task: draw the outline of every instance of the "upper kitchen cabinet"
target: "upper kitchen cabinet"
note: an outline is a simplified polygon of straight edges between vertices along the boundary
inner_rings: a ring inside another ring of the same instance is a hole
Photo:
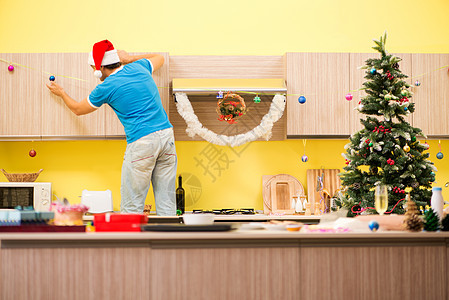
[[[285,76],[287,84],[288,93],[287,102],[287,137],[315,136],[316,137],[347,137],[350,133],[350,111],[354,104],[344,99],[349,90],[349,53],[287,53],[284,58],[285,68]],[[303,94],[306,98],[306,102],[303,104],[298,103],[298,97]]]
[[[164,56],[165,62],[163,66],[159,69],[153,72],[153,78],[158,88],[161,98],[163,106],[168,116],[169,112],[169,91],[170,93],[169,84],[169,57],[168,53],[157,53]],[[107,106],[105,110],[105,115],[106,125],[105,132],[107,137],[112,137],[117,136],[121,137],[125,135],[123,127],[114,111],[108,106]],[[133,55],[144,53],[129,53]]]
[[[33,66],[33,70],[15,65],[13,71],[8,71],[8,64],[2,64],[0,71],[0,137],[4,138],[21,136],[38,137],[41,135],[42,116],[42,95],[43,91],[42,87],[45,81],[45,76],[41,75],[42,63],[42,54],[7,54],[5,53],[0,56],[9,62],[19,64],[23,66]]]
[[[412,99],[415,104],[415,109],[413,126],[422,129],[423,133],[428,136],[449,136],[449,73],[447,67],[449,63],[449,54],[412,54],[412,65],[413,83],[417,80],[422,84],[418,87],[413,87],[414,95]]]
[[[365,90],[361,90],[365,81],[366,69],[359,68],[365,66],[365,61],[370,58],[380,58],[379,53],[350,53],[350,63],[349,67],[350,73],[350,88],[353,99],[350,103],[351,107],[350,112],[350,132],[351,134],[364,128],[360,122],[361,118],[365,119],[366,115],[361,114],[357,109],[360,100],[366,96]],[[392,54],[399,57],[403,60],[399,63],[401,72],[410,77],[403,79],[410,84],[411,82],[411,74],[412,70],[411,65],[411,54]],[[410,116],[405,119],[411,122],[411,118]]]
[[[283,56],[170,56],[170,79],[172,80],[197,82],[197,88],[211,92],[204,95],[189,94],[189,99],[195,113],[202,125],[217,134],[229,136],[247,133],[260,124],[263,117],[269,110],[275,92],[257,93],[265,88],[264,84],[265,80],[274,79],[278,82],[282,82],[283,87],[284,73]],[[236,124],[230,124],[218,121],[217,106],[217,93],[215,88],[220,88],[224,93],[230,88],[244,98],[248,111]],[[176,141],[204,140],[197,135],[193,138],[188,136],[186,132],[187,124],[178,112],[174,99],[171,96],[169,121],[173,124]],[[273,126],[271,140],[285,140],[286,136],[285,111],[283,116]],[[260,96],[261,102],[256,104],[253,100],[256,95]],[[213,82],[215,87],[201,85]],[[232,89],[233,84],[237,84],[240,88]],[[250,87],[251,92],[245,88]],[[263,89],[257,90],[256,86]]]
[[[44,77],[41,83],[42,101],[42,124],[41,135],[44,137],[77,137],[94,136],[96,137],[105,135],[105,108],[102,107],[92,113],[81,116],[76,116],[65,104],[62,99],[52,94],[44,84],[49,83],[48,74],[40,74]],[[55,75],[56,79],[56,83],[62,86],[68,95],[78,102],[88,97],[89,94],[100,81],[94,77],[92,68],[88,65],[88,53],[47,53],[42,55],[43,61],[43,65],[42,69]]]

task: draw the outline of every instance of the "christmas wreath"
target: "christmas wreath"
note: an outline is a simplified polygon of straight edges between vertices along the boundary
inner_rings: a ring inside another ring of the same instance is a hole
[[[218,100],[217,104],[217,108],[216,110],[219,116],[218,120],[227,122],[230,124],[236,123],[236,120],[245,114],[247,109],[243,98],[239,95],[234,93],[227,93],[223,98]]]

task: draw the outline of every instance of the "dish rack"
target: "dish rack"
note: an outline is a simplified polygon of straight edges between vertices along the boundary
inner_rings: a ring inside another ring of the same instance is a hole
[[[9,173],[7,172],[3,169],[1,169],[1,170],[6,177],[9,182],[34,182],[42,171],[44,170],[42,169],[41,168],[38,172],[34,173]]]

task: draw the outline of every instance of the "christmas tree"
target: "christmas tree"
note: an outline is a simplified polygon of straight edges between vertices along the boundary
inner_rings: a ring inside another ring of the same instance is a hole
[[[411,197],[419,207],[429,203],[431,195],[431,184],[435,179],[435,168],[432,162],[428,160],[429,153],[423,153],[428,149],[428,145],[419,142],[416,137],[425,137],[421,130],[410,125],[405,118],[415,111],[414,103],[410,102],[412,95],[409,84],[404,79],[408,77],[400,71],[399,66],[400,58],[385,52],[386,33],[380,40],[374,40],[376,46],[372,48],[380,53],[380,58],[366,60],[366,65],[361,69],[366,69],[365,81],[362,90],[366,91],[366,96],[361,99],[358,111],[366,116],[361,118],[363,129],[355,133],[350,137],[350,141],[345,147],[346,151],[343,155],[347,164],[340,176],[345,192],[336,204],[342,207],[348,208],[350,216],[360,213],[375,213],[374,204],[374,187],[379,184],[384,184],[388,186],[388,212],[403,214],[404,210],[402,205],[405,199],[405,190],[410,191]]]

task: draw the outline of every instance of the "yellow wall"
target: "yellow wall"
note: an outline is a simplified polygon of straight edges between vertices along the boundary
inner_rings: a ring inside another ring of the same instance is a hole
[[[164,51],[174,55],[281,55],[289,51],[334,52],[371,52],[372,38],[377,38],[387,29],[389,36],[387,46],[390,52],[449,52],[449,4],[447,0],[371,1],[349,0],[342,1],[326,0],[284,0],[271,2],[230,0],[222,1],[199,0],[185,1],[119,1],[115,0],[87,1],[16,0],[3,2],[0,12],[0,53],[15,52],[77,52],[88,51],[94,42],[108,37],[118,48],[130,51]],[[307,168],[343,168],[344,160],[341,156],[346,140],[307,140],[306,153],[310,159],[308,163],[301,163],[300,158],[304,152],[302,140],[289,140],[281,142],[254,142],[236,149],[212,146],[204,142],[176,142],[179,159],[178,173],[193,174],[201,185],[201,196],[193,202],[191,195],[187,199],[190,208],[262,208],[261,175],[285,173],[295,176],[305,185]],[[53,182],[54,193],[60,197],[68,197],[71,202],[78,202],[83,188],[94,190],[112,189],[115,209],[119,209],[120,171],[125,141],[79,141],[35,142],[0,142],[0,167],[10,172],[31,172],[44,168],[39,180]],[[447,157],[440,161],[435,158],[438,148],[437,141],[429,141],[431,157],[438,168],[437,183],[442,184],[449,180],[449,142],[443,141],[442,148]],[[212,163],[223,168],[220,175],[212,166],[209,173],[197,164],[197,159],[206,162],[205,151],[221,151],[221,161]],[[31,159],[27,152],[33,147],[38,155]],[[449,200],[449,192],[444,188],[444,196]],[[146,202],[154,204],[152,196]],[[225,164],[226,158],[230,160],[229,166]]]

